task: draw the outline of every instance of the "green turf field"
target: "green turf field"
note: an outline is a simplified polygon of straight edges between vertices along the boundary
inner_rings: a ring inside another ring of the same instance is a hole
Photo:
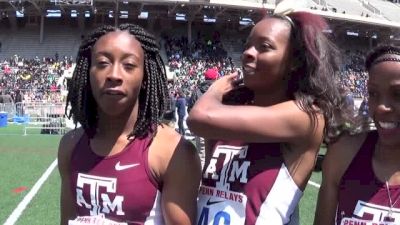
[[[25,136],[23,125],[16,125],[8,124],[8,127],[0,127],[0,171],[2,171],[0,182],[0,224],[4,224],[14,210],[56,158],[58,143],[61,137],[60,135],[46,135],[40,134],[40,129],[29,129]],[[23,211],[15,224],[20,225],[55,225],[59,224],[59,196],[60,182],[57,168],[55,168],[51,174],[41,187],[37,193]],[[309,185],[306,190],[300,204],[300,219],[302,225],[311,225],[313,220],[318,189],[316,187]],[[319,184],[321,180],[321,173],[315,172],[312,176],[311,180]]]

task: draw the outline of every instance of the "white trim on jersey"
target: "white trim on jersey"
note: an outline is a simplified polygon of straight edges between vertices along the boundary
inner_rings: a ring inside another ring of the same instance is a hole
[[[163,225],[165,224],[164,221],[161,208],[161,193],[158,189],[157,192],[153,207],[145,221],[144,225]]]
[[[283,162],[275,182],[269,193],[267,197],[260,207],[260,212],[257,218],[256,225],[262,225],[266,224],[273,225],[281,225],[285,224],[298,225],[298,218],[290,218],[298,216],[298,215],[295,211],[301,197],[302,197],[303,193],[298,187],[293,180],[291,176],[284,163]]]

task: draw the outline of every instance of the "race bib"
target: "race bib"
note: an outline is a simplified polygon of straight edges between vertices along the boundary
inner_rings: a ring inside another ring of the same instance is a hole
[[[341,225],[400,225],[399,223],[389,222],[383,222],[385,221],[379,222],[375,222],[364,220],[353,218],[348,218],[346,217],[341,220]]]
[[[100,214],[102,215],[90,216],[86,216],[78,217],[74,220],[69,220],[68,225],[127,225],[127,223],[121,223],[110,220],[104,217],[104,214]]]
[[[245,212],[247,200],[247,197],[242,193],[225,190],[218,189],[213,187],[201,186],[199,191],[198,208],[198,214],[197,225],[244,225],[245,221]]]

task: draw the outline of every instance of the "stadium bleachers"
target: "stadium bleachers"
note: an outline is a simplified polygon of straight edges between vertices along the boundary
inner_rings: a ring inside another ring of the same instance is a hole
[[[400,5],[388,1],[380,0],[368,0],[370,4],[374,6],[380,10],[382,14],[383,17],[391,21],[400,22]]]
[[[374,14],[365,8],[363,6],[361,2],[357,0],[329,0],[328,2],[327,0],[328,7],[329,9],[336,8],[337,12],[339,13],[343,13],[343,10],[346,14],[357,15],[361,15],[370,14],[368,15]]]
[[[0,29],[0,33],[5,34],[12,32],[12,36],[3,35],[0,39],[2,43],[2,50],[0,54],[0,59],[8,58],[16,54],[26,58],[34,58],[35,56],[42,57],[47,57],[56,53],[57,53],[61,56],[75,56],[80,43],[80,36],[78,31],[71,28],[64,27],[61,29],[58,27],[52,27],[50,26],[45,28],[46,30],[43,38],[43,42],[40,43],[39,27],[27,27],[13,31],[4,29]],[[50,49],[51,53],[48,53]]]

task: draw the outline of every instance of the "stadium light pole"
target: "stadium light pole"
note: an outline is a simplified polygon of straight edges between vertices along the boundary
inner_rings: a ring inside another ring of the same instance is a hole
[[[119,10],[119,0],[114,1],[116,2],[116,4],[114,16],[114,26],[116,27],[118,26]]]

